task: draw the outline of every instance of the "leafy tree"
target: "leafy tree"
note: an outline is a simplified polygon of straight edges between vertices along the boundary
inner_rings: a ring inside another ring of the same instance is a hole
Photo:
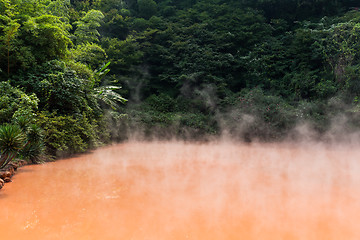
[[[24,30],[22,36],[32,49],[32,52],[35,57],[35,59],[41,63],[50,60],[58,58],[65,58],[68,53],[68,48],[72,43],[69,37],[67,30],[70,26],[62,22],[60,18],[52,15],[43,15],[38,17],[28,19],[28,21],[24,22]]]
[[[61,21],[68,22],[69,20],[69,9],[71,5],[70,0],[52,0],[54,1],[50,1],[46,8],[48,12],[55,16],[59,17],[63,20]]]
[[[130,31],[129,26],[129,21],[130,19],[124,11],[115,9],[111,10],[105,14],[104,23],[101,28],[100,31],[102,36],[105,37],[116,38],[121,40],[125,40]]]
[[[354,63],[355,60],[359,58],[358,54],[360,53],[360,47],[358,43],[359,42],[360,24],[350,21],[351,22],[340,23],[333,25],[330,29],[326,29],[327,39],[321,43],[323,43],[323,50],[327,61],[330,65],[334,74],[335,78],[339,81],[344,81],[346,77],[346,68]]]
[[[112,72],[119,75],[130,75],[134,74],[136,66],[140,65],[142,58],[144,54],[142,50],[139,42],[138,42],[136,37],[130,35],[124,40],[120,40],[116,38],[104,38],[102,41],[102,45],[105,50],[107,54],[108,58],[112,65]]]
[[[146,19],[148,19],[154,15],[156,14],[157,10],[157,5],[155,1],[153,0],[137,0],[138,7],[139,9],[139,13],[140,17],[142,17]]]
[[[84,43],[97,42],[99,41],[98,36],[99,38],[100,34],[97,29],[100,27],[104,16],[102,12],[98,10],[91,9],[91,10],[86,13],[85,16],[75,23],[76,27],[75,33],[74,33],[77,38],[76,40],[77,44]]]
[[[107,57],[105,50],[102,47],[95,43],[85,43],[83,44],[78,45],[73,50],[72,48],[71,53],[75,61],[78,62],[82,63],[86,65],[92,69],[96,69],[100,67],[103,64]]]
[[[1,68],[9,73],[12,68],[15,75],[17,70],[21,69],[25,70],[39,63],[57,58],[66,58],[68,51],[68,47],[72,44],[68,32],[70,25],[65,22],[59,17],[46,13],[46,1],[19,1],[15,11],[13,3],[11,3],[9,9],[5,11],[1,18],[2,24],[0,26],[4,32],[3,40],[3,44],[0,49],[0,53],[6,61],[1,61]],[[11,13],[8,12],[11,8]]]
[[[30,95],[25,94],[24,92],[18,89],[11,86],[9,82],[0,82],[0,124],[9,123],[11,122],[11,120],[19,116],[23,116],[29,119],[33,118],[36,110],[38,109],[38,104],[39,100],[34,93]]]
[[[5,43],[7,47],[7,74],[10,75],[10,59],[11,43],[14,38],[15,38],[17,33],[20,26],[20,24],[15,21],[17,20],[11,20],[6,27],[4,27],[3,31],[5,32],[4,39]]]
[[[311,121],[319,132],[323,132],[329,124],[329,118],[341,112],[352,119],[351,124],[355,126],[360,87],[359,80],[359,12],[353,6],[355,1],[317,0],[241,0],[124,0],[65,0],[0,0],[0,76],[2,81],[9,79],[11,84],[5,82],[0,84],[0,124],[12,122],[22,127],[23,132],[27,133],[34,119],[44,131],[44,142],[48,153],[56,154],[58,149],[63,153],[83,151],[111,138],[107,133],[105,119],[115,126],[141,126],[146,136],[152,133],[167,137],[168,132],[184,137],[218,133],[222,122],[229,120],[234,133],[243,138],[279,139],[299,121]],[[249,128],[243,133],[235,127],[238,122],[243,123]],[[346,102],[350,106],[340,108],[334,99]],[[42,146],[35,146],[27,153],[35,155]],[[117,104],[125,102],[124,97],[130,99],[129,107],[125,107]],[[30,123],[18,121],[24,116],[29,116]],[[238,99],[244,99],[253,106],[248,106]],[[125,112],[129,118],[121,118]],[[251,124],[246,116],[252,116]],[[238,121],[231,124],[234,116]]]

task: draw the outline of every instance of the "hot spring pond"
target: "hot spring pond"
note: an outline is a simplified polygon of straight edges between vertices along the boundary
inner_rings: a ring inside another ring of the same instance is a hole
[[[0,192],[0,239],[29,240],[42,239],[93,240],[179,240],[190,239],[213,240],[293,240],[297,239],[312,240],[360,240],[360,147],[334,147],[312,144],[306,146],[279,144],[253,144],[249,145],[226,142],[218,143],[196,144],[173,142],[154,142],[150,143],[130,142],[99,149],[89,154],[45,164],[22,167],[9,183]]]

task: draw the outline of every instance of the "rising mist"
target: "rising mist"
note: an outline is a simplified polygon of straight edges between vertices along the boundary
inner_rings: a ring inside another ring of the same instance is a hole
[[[360,150],[346,146],[329,146],[322,144],[267,144],[259,143],[243,144],[222,140],[222,141],[203,143],[188,143],[175,141],[165,142],[129,142],[103,148],[86,155],[42,165],[23,167],[15,177],[13,183],[6,185],[0,196],[1,210],[0,231],[3,238],[24,239],[133,239],[137,240],[186,239],[225,239],[271,240],[280,239],[347,239],[359,239],[359,226],[357,219],[360,213],[359,195],[360,173]]]

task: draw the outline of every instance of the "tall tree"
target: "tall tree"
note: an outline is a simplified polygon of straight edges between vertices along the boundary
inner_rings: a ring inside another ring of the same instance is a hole
[[[99,34],[98,29],[101,25],[102,21],[104,17],[103,13],[101,11],[92,9],[85,14],[85,16],[75,23],[76,25],[75,35],[76,37],[76,42],[77,44],[94,42],[98,42],[99,40],[100,32]]]

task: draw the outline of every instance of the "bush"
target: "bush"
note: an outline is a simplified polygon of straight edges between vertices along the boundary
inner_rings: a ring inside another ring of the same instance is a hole
[[[175,102],[175,100],[170,98],[174,105],[168,106],[166,101],[159,101],[165,99],[168,97],[160,98],[158,96],[152,95],[146,102],[146,103],[139,106],[130,106],[126,111],[128,118],[122,119],[122,126],[128,127],[123,132],[136,132],[136,135],[148,138],[152,138],[169,139],[174,138],[187,139],[191,138],[198,139],[210,135],[218,133],[218,127],[215,116],[204,114],[200,112],[191,112],[175,111],[177,108]],[[172,109],[166,113],[165,109]]]
[[[98,125],[96,121],[91,121],[83,115],[80,115],[76,117],[72,116],[57,116],[54,114],[50,114],[46,112],[41,112],[37,119],[37,123],[44,131],[44,143],[48,154],[56,156],[62,156],[71,154],[76,153],[84,152],[89,149],[93,147],[98,146],[100,143],[96,129],[98,129]]]
[[[157,10],[157,5],[155,1],[151,0],[137,0],[138,4],[139,12],[140,16],[145,18],[148,19],[155,14],[156,14]]]
[[[87,98],[92,84],[91,79],[86,80],[80,78],[75,71],[68,66],[65,62],[61,61],[53,60],[38,66],[31,71],[27,71],[26,74],[12,77],[11,82],[12,84],[23,87],[27,92],[34,92],[39,99],[39,108],[51,112],[57,111],[60,114],[75,114],[87,110],[89,103]],[[84,70],[80,73],[85,77],[89,74],[84,67],[78,64],[68,64],[71,66],[76,68],[76,70]]]
[[[30,124],[26,129],[26,133],[27,141],[24,147],[20,152],[23,157],[23,158],[28,159],[33,163],[37,163],[44,151],[44,145],[43,138],[44,140],[43,131],[38,125],[34,124]]]
[[[38,104],[38,99],[35,94],[27,95],[22,91],[12,86],[11,86],[9,82],[0,82],[0,124],[9,123],[13,119],[17,117],[22,116],[27,119],[32,119],[34,116],[34,112],[37,108]]]
[[[266,95],[261,88],[256,88],[251,90],[247,89],[226,99],[225,104],[231,103],[231,106],[223,110],[222,121],[221,123],[224,130],[227,130],[233,137],[247,140],[251,140],[253,138],[268,140],[278,139],[282,137],[291,129],[296,125],[297,119],[295,109],[294,107],[285,102],[285,100],[278,96]]]
[[[22,132],[20,127],[16,125],[12,125],[6,124],[8,125],[4,125],[0,126],[0,154],[1,152],[0,159],[0,168],[2,168],[6,166],[9,162],[15,158],[19,151],[23,148],[25,141],[25,137],[23,133]]]
[[[176,111],[177,105],[176,101],[174,99],[167,95],[163,93],[162,93],[158,95],[152,95],[146,99],[146,104],[149,105],[150,109],[154,111],[166,113],[168,112],[172,112]]]

